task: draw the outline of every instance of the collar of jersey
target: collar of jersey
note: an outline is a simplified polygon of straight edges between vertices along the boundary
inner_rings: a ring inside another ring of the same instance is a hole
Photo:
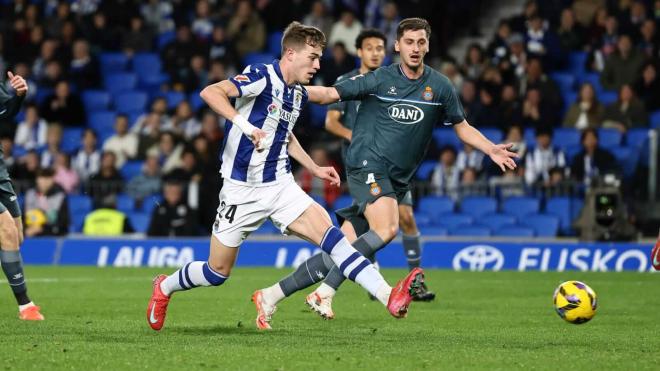
[[[288,85],[284,79],[279,65],[279,61],[278,59],[274,59],[272,63],[274,69],[276,73],[276,74],[283,83],[283,84],[289,88],[293,88],[298,84],[294,83],[293,85]]]
[[[399,73],[405,78],[410,81],[419,81],[426,76],[428,68],[428,66],[424,65],[424,69],[423,73],[419,78],[415,79],[411,79],[406,75],[402,69],[401,64],[400,62],[398,65]]]

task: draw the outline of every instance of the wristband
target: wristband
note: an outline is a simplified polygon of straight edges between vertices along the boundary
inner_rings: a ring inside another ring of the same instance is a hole
[[[253,130],[257,128],[253,125],[246,119],[240,114],[238,114],[232,119],[232,123],[238,127],[245,135],[249,137],[251,136],[253,131]]]

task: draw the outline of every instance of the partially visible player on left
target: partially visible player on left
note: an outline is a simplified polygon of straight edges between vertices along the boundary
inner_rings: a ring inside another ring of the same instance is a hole
[[[3,157],[2,149],[0,147],[0,263],[10,286],[18,303],[20,319],[34,321],[44,320],[44,316],[40,312],[40,308],[29,299],[27,291],[19,247],[23,241],[23,228],[21,218],[21,212]],[[6,90],[4,84],[0,84],[0,121],[14,118],[19,111],[28,89],[27,83],[21,76],[8,72],[9,83],[15,92],[15,96]]]

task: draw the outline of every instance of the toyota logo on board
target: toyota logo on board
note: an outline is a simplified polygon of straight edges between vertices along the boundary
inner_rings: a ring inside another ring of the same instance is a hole
[[[453,270],[461,270],[466,269],[472,271],[479,271],[490,270],[497,271],[501,269],[504,263],[504,257],[501,251],[493,246],[485,245],[474,245],[463,248],[453,257]]]

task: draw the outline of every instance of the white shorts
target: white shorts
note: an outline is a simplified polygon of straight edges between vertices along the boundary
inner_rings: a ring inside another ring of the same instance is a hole
[[[247,186],[225,181],[219,196],[220,203],[212,231],[213,235],[224,245],[230,247],[237,247],[248,237],[250,233],[256,230],[269,218],[280,231],[285,234],[289,225],[314,203],[313,199],[302,190],[291,177],[290,181],[283,181],[271,186],[263,186],[259,187]]]

